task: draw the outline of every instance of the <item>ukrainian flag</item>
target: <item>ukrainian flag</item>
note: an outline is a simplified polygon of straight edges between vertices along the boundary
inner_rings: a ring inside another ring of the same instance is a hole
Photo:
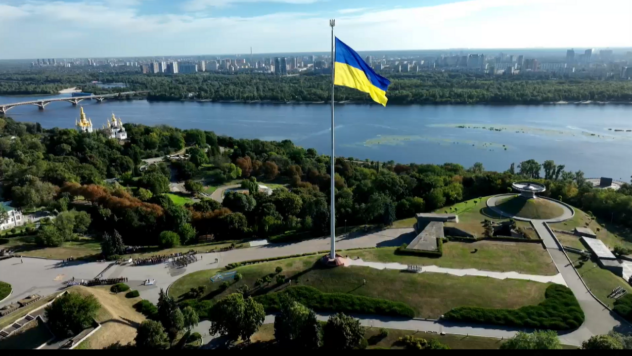
[[[385,106],[388,100],[386,96],[386,92],[390,84],[389,80],[379,75],[361,58],[359,54],[337,38],[336,37],[335,50],[335,60],[334,85],[350,87],[369,94],[374,101]]]

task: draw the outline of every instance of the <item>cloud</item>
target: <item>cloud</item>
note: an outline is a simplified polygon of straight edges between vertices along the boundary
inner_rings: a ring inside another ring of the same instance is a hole
[[[348,8],[350,9],[345,9],[339,10],[337,11],[341,14],[348,14],[362,12],[363,12],[369,9],[367,8]]]
[[[275,3],[298,4],[308,4],[316,2],[320,0],[190,0],[183,4],[183,9],[190,11],[199,11],[204,10],[208,8],[215,7],[223,7],[238,3]]]
[[[247,53],[251,45],[256,53],[273,53],[327,51],[329,47],[329,14],[321,13],[289,12],[250,17],[216,17],[203,11],[180,14],[142,14],[139,7],[119,7],[107,2],[86,1],[80,2],[31,0],[20,5],[0,5],[0,21],[4,28],[20,29],[12,31],[0,31],[0,42],[5,50],[0,52],[1,58],[46,58],[185,55]],[[632,24],[629,20],[632,4],[629,0],[602,0],[597,8],[591,0],[472,0],[444,5],[384,10],[346,11],[337,18],[336,35],[358,51],[455,48],[596,47],[620,47],[631,46]]]

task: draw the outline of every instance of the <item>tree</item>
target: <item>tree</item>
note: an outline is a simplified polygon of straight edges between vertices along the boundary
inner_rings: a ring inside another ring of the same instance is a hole
[[[175,247],[180,245],[180,238],[178,234],[174,232],[170,231],[164,231],[160,233],[159,239],[161,247],[166,248],[170,248]]]
[[[471,172],[475,174],[480,174],[484,172],[485,170],[483,164],[479,162],[477,162],[468,170]]]
[[[245,300],[242,294],[234,293],[214,304],[211,309],[209,318],[211,325],[209,333],[213,335],[218,333],[225,336],[232,341],[237,341],[240,337],[246,342],[250,340],[250,336],[256,332],[263,323],[265,316],[265,312],[263,306],[249,297]]]
[[[621,345],[622,345],[623,349],[628,349],[628,350],[632,349],[632,335],[624,335],[613,330],[612,330],[607,334],[617,340]]]
[[[191,145],[196,145],[201,147],[207,143],[207,139],[206,141],[207,136],[202,130],[196,129],[190,129],[185,132],[185,136],[184,137],[186,144]]]
[[[264,174],[268,180],[273,180],[277,177],[279,173],[279,169],[276,163],[270,161],[266,161],[263,166],[263,170]]]
[[[624,348],[620,341],[616,338],[610,335],[594,335],[589,340],[582,342],[582,349],[603,350],[619,350]]]
[[[360,321],[341,313],[339,313],[329,318],[324,328],[324,346],[329,349],[336,350],[348,350],[357,348],[364,337],[364,330],[360,325]]]
[[[199,317],[195,310],[192,307],[188,306],[181,310],[184,318],[184,327],[190,331],[193,327],[197,326],[199,322]]]
[[[13,199],[13,203],[16,206],[27,209],[46,205],[52,201],[56,193],[56,187],[50,183],[46,182],[42,182],[36,177],[30,176],[26,177],[27,182],[23,185],[19,186],[14,186],[11,191]]]
[[[169,344],[169,340],[163,326],[159,322],[151,320],[146,320],[137,328],[137,335],[135,339],[136,347],[143,349],[151,349],[160,350],[168,348]]]
[[[187,180],[185,183],[185,189],[190,192],[194,194],[197,194],[202,191],[203,187],[204,187],[202,183],[198,181],[191,180]]]
[[[321,346],[321,331],[320,325],[316,318],[315,313],[298,302],[292,301],[287,298],[281,301],[281,310],[280,314],[276,316],[274,324],[275,335],[275,339],[282,345],[295,348],[315,350]]]
[[[0,203],[0,225],[4,224],[8,219],[9,218],[8,209],[6,208],[4,204]]]
[[[537,331],[537,330],[532,333],[518,332],[514,337],[509,339],[502,344],[500,348],[503,349],[529,349],[533,350],[537,349],[542,350],[547,349],[561,349],[561,344],[555,331],[548,330],[546,331]]]
[[[241,184],[241,188],[244,189],[248,190],[250,196],[254,196],[258,191],[259,190],[259,186],[256,180],[244,179]],[[243,173],[243,168],[242,171]]]
[[[557,167],[554,161],[552,160],[546,160],[543,165],[543,170],[544,168],[545,174],[544,179],[549,180],[550,180],[554,179],[556,172]]]
[[[256,200],[252,196],[244,194],[237,192],[229,192],[225,194],[222,205],[227,208],[234,212],[249,212],[253,210],[256,206]]]
[[[189,154],[190,155],[189,160],[196,168],[200,167],[203,164],[205,164],[209,162],[208,157],[206,153],[203,149],[196,147],[194,147],[187,150],[187,154]]]
[[[247,178],[251,176],[253,169],[251,157],[247,156],[245,157],[239,157],[235,162],[236,166],[240,168],[242,173],[242,177]]]
[[[145,188],[149,190],[154,195],[159,195],[165,193],[169,191],[169,179],[163,175],[159,173],[150,173],[143,176],[140,180],[140,185]]]
[[[143,188],[139,188],[137,192],[137,196],[143,201],[147,201],[151,199],[153,197],[153,193],[152,192],[148,190]]]
[[[619,257],[627,255],[630,253],[630,249],[627,248],[621,245],[616,245],[613,251],[613,253],[618,257]]]
[[[185,319],[183,314],[181,310],[177,307],[173,309],[169,315],[167,325],[163,324],[167,331],[167,335],[172,343],[177,337],[180,331],[184,329],[185,325]]]
[[[102,237],[101,244],[102,253],[106,258],[111,256],[124,254],[125,250],[125,247],[123,243],[122,238],[118,231],[114,230],[114,234],[112,235],[108,234],[107,232],[103,233]]]
[[[240,237],[244,235],[248,230],[248,222],[246,217],[241,213],[233,213],[222,217],[221,220],[224,225],[224,232],[226,236]]]
[[[61,338],[76,335],[85,329],[91,326],[98,310],[102,307],[93,295],[84,297],[75,293],[67,293],[62,296],[57,298],[52,304],[45,309],[46,316],[48,320],[48,325],[56,336]]]
[[[193,241],[194,241],[197,232],[193,226],[189,223],[185,223],[181,225],[180,225],[178,229],[178,234],[180,238],[181,243],[186,245],[187,244]]]
[[[37,244],[41,246],[58,247],[62,245],[64,241],[64,237],[62,235],[58,230],[58,229],[51,225],[43,225],[37,234],[35,239]]]

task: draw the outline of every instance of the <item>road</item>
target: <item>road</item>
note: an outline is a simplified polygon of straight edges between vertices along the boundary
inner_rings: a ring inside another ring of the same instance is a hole
[[[225,186],[221,186],[216,189],[211,195],[211,199],[212,199],[220,203],[223,202],[224,196],[224,192],[229,189],[241,188],[241,185],[227,185]]]

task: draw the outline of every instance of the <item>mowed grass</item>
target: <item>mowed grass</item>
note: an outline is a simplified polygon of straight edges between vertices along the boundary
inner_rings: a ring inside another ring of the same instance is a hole
[[[501,200],[497,203],[496,207],[506,213],[509,214],[524,218],[533,219],[552,219],[561,216],[564,212],[563,208],[552,202],[545,199],[526,199],[520,196],[515,196],[514,197],[510,197]]]
[[[254,284],[257,279],[273,273],[278,265],[283,268],[282,275],[292,279],[292,286],[303,285],[314,287],[325,293],[337,292],[401,302],[405,303],[414,309],[417,317],[437,318],[453,308],[460,306],[477,306],[491,308],[517,308],[528,305],[534,305],[544,300],[544,293],[548,284],[515,280],[500,280],[483,277],[459,277],[435,273],[412,274],[393,270],[377,270],[366,267],[342,267],[331,269],[321,269],[316,264],[318,257],[311,256],[240,267],[234,270],[243,276],[242,280],[231,285],[227,290],[219,292],[221,282],[211,283],[209,279],[219,271],[211,270],[196,272],[183,277],[175,282],[169,290],[169,294],[178,299],[193,287],[206,286],[207,298],[222,298],[234,292],[244,284],[251,288],[254,296],[283,290],[288,284],[278,286],[273,283],[268,287],[254,290]]]
[[[443,256],[438,258],[402,255],[395,255],[395,248],[381,248],[344,252],[352,257],[360,257],[365,261],[390,263],[395,262],[403,264],[428,266],[433,265],[440,267],[461,269],[474,268],[480,270],[503,272],[513,271],[525,274],[544,275],[554,275],[558,272],[547,251],[539,244],[534,244],[490,241],[481,241],[473,243],[450,242],[443,245]],[[478,252],[473,253],[476,248]]]
[[[12,288],[10,284],[0,281],[0,301],[1,301],[7,297],[11,292]]]
[[[38,246],[35,242],[35,235],[9,238],[3,239],[8,241],[5,245],[0,245],[0,249],[8,248],[23,256],[44,258],[51,259],[84,258],[96,259],[101,253],[100,243],[93,239],[86,237],[73,241],[64,242],[62,246],[58,247],[46,247]]]
[[[55,296],[60,293],[55,293],[48,296],[43,297],[37,301],[30,304],[24,308],[19,309],[16,311],[4,317],[0,318],[0,330],[12,324],[17,320],[23,317],[27,314],[34,310],[51,301]]]
[[[157,255],[167,255],[177,253],[185,253],[194,250],[200,253],[210,252],[214,250],[220,250],[229,246],[234,243],[236,248],[245,248],[249,247],[249,242],[243,242],[239,240],[234,240],[232,241],[226,241],[206,243],[182,246],[168,249],[162,249],[158,246],[148,247],[142,249],[135,253],[122,255],[122,259],[137,258],[144,258]]]
[[[77,293],[85,296],[92,295],[98,300],[101,305],[96,317],[96,321],[102,324],[102,327],[78,346],[83,349],[102,349],[118,342],[123,346],[133,341],[137,333],[136,328],[147,318],[134,310],[133,305],[141,300],[141,297],[133,298],[126,298],[124,293],[114,294],[110,292],[110,286],[86,287],[77,286],[70,289],[70,293]]]
[[[183,206],[188,203],[192,203],[193,202],[191,199],[180,195],[168,193],[169,194],[166,194],[171,200],[174,204],[179,206]]]
[[[627,293],[632,293],[632,287],[624,279],[605,269],[600,268],[596,260],[593,259],[585,262],[583,266],[579,267],[579,254],[569,253],[569,256],[573,262],[577,270],[593,294],[600,300],[612,308],[615,300],[607,297],[612,291],[612,290],[620,286],[627,290]]]
[[[611,249],[619,245],[624,246],[628,248],[632,248],[632,230],[625,227],[593,219],[583,211],[574,207],[575,212],[575,216],[570,220],[560,223],[548,224],[552,229],[557,230],[573,231],[577,227],[586,227],[586,225],[596,233],[598,238],[604,242]],[[557,234],[558,237],[564,234]],[[567,239],[567,243],[571,240]],[[571,245],[569,246],[576,247]]]

